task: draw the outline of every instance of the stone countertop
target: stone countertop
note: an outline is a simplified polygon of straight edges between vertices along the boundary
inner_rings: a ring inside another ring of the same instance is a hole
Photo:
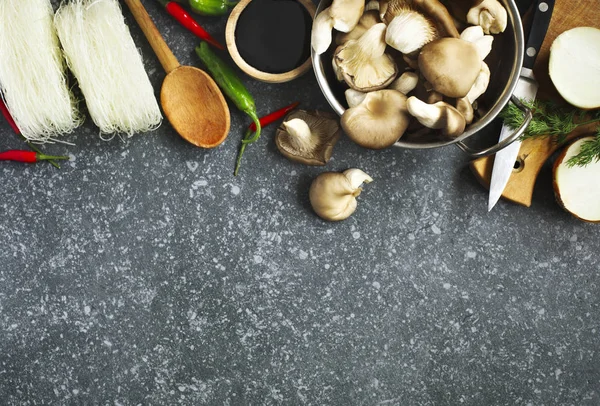
[[[367,151],[342,138],[327,168],[306,167],[286,161],[273,145],[274,126],[266,129],[260,141],[247,149],[240,177],[231,176],[239,141],[249,119],[231,106],[232,124],[229,139],[216,150],[202,150],[189,145],[165,122],[159,130],[124,140],[102,141],[90,120],[69,139],[77,146],[48,146],[46,152],[71,154],[72,160],[59,171],[48,165],[1,164],[0,176],[0,403],[8,405],[460,405],[596,405],[600,403],[600,279],[597,260],[600,244],[598,226],[582,223],[562,211],[553,199],[549,166],[542,170],[531,209],[502,202],[490,213],[486,212],[487,192],[479,186],[467,167],[468,159],[455,147],[424,151],[401,150]],[[335,224],[323,222],[311,212],[307,194],[311,180],[324,170],[341,170],[358,166],[374,178],[359,198],[358,211],[347,221]],[[297,100],[306,108],[329,109],[311,73],[289,84],[269,85],[244,78],[262,114]],[[144,2],[181,63],[201,66],[192,50],[198,41],[149,0]],[[164,74],[128,11],[124,12],[157,93]],[[0,124],[0,150],[23,146],[3,120]],[[211,33],[223,33],[225,19],[198,18]]]

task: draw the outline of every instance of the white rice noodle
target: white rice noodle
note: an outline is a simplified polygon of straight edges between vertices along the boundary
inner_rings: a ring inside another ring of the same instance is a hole
[[[126,25],[119,5],[116,0],[73,0],[66,4],[62,4],[55,15],[55,24],[69,67],[77,79],[92,119],[102,132],[107,134],[124,133],[131,137],[134,133],[153,130],[161,124],[162,116],[152,86],[143,65],[143,61]]]
[[[69,133],[83,122],[77,110],[76,103],[68,87],[65,73],[66,69],[53,23],[53,9],[49,0],[0,0],[0,89],[4,100],[22,134],[30,141],[39,143],[57,141],[55,137],[65,133]]]

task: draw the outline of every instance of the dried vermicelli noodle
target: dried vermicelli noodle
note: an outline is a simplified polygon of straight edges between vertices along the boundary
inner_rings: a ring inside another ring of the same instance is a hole
[[[103,133],[125,133],[130,136],[137,132],[144,132],[154,129],[160,125],[162,117],[153,89],[143,64],[142,58],[131,36],[122,14],[120,6],[116,0],[73,0],[68,3],[63,3],[55,15],[55,23],[59,38],[63,47],[68,66],[76,77],[92,119]]]
[[[65,72],[66,68],[53,22],[53,9],[49,0],[0,0],[0,89],[4,100],[22,134],[29,140],[35,142],[55,141],[58,135],[72,132],[82,121],[72,94],[68,87]]]

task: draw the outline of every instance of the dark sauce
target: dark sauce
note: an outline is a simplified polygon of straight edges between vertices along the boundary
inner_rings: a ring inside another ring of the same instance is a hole
[[[302,65],[310,56],[310,34],[312,19],[305,7],[296,0],[252,0],[240,14],[235,31],[235,39],[238,50],[242,58],[251,66],[261,71],[275,74],[288,72]]]

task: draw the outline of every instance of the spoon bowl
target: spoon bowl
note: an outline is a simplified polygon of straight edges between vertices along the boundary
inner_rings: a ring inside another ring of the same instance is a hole
[[[208,74],[197,68],[189,66],[180,66],[168,73],[163,82],[160,97],[163,110],[170,123],[182,138],[199,147],[206,148],[213,148],[221,144],[228,135],[230,126],[230,113],[225,100],[219,88]]]
[[[142,4],[139,0],[124,0],[150,44],[167,74],[162,84],[160,96],[163,112],[173,127],[182,138],[196,146],[204,148],[213,148],[221,144],[227,137],[230,127],[230,114],[225,98],[212,78],[205,72],[197,68],[189,66],[181,66],[167,45]]]

